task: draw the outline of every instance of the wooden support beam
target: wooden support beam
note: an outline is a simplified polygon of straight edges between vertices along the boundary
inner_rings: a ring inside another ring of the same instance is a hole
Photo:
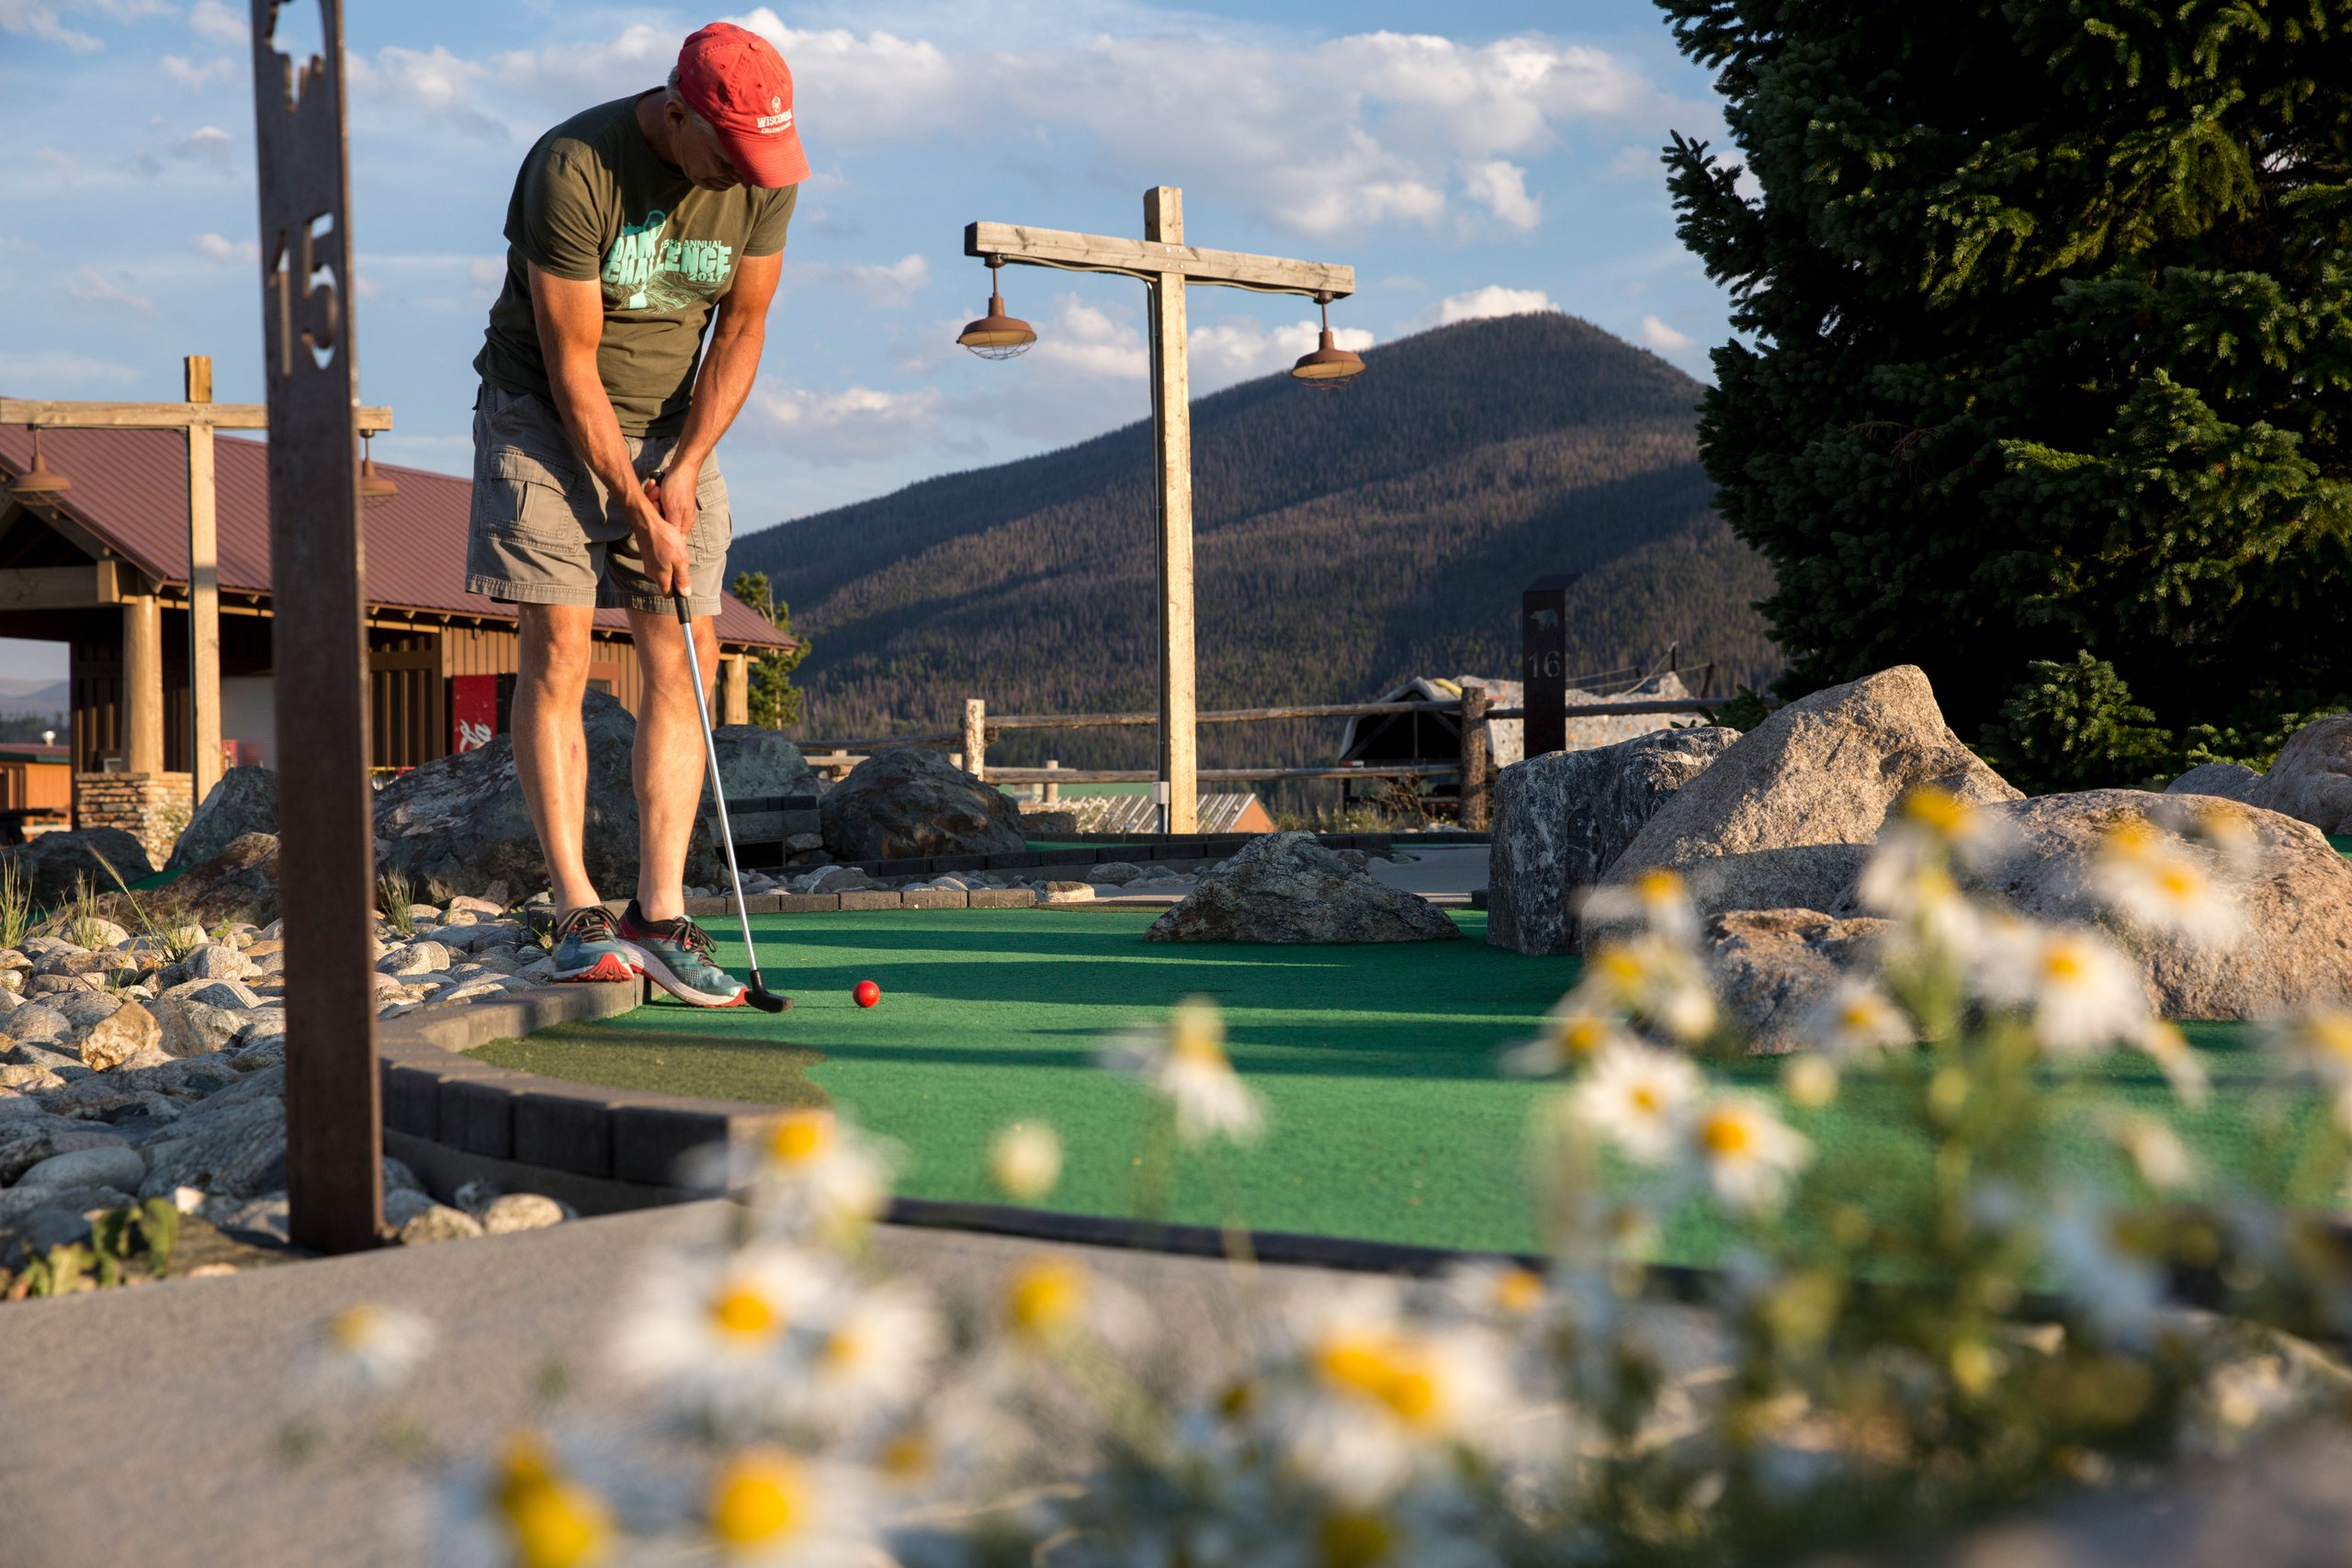
[[[37,425],[50,429],[80,428],[184,429],[267,430],[266,405],[201,402],[123,402],[0,399],[0,424]],[[392,429],[392,411],[388,407],[359,407],[353,410],[358,430],[376,434]]]
[[[965,771],[986,783],[986,733],[985,701],[978,698],[967,698],[964,704],[963,725],[961,735]]]
[[[153,593],[139,593],[122,600],[122,697],[124,707],[125,771],[134,775],[164,773],[164,678],[159,601]]]
[[[189,660],[191,714],[191,810],[199,806],[220,778],[221,752],[220,662],[220,653],[214,446],[212,426],[191,423],[187,429],[189,563]],[[190,405],[210,404],[213,368],[209,355],[189,355],[184,361],[186,395]]]
[[[118,602],[118,580],[114,561],[105,560],[80,566],[0,570],[0,610],[68,609],[109,606]]]
[[[743,654],[734,653],[723,657],[723,715],[720,722],[730,725],[743,725],[751,722],[749,698],[749,661]]]
[[[1465,830],[1486,830],[1489,825],[1490,802],[1489,761],[1487,733],[1487,699],[1485,687],[1478,682],[1463,682],[1460,716],[1460,772],[1458,783],[1459,826]]]
[[[1197,820],[1197,739],[1195,720],[1194,591],[1186,282],[1182,272],[1164,272],[1149,288],[1153,406],[1159,499],[1159,782],[1164,789],[1162,831],[1194,833]],[[1146,243],[1182,249],[1182,192],[1176,187],[1156,186],[1145,195]]]
[[[970,256],[1001,255],[1007,262],[1179,277],[1204,285],[1231,286],[1340,299],[1355,292],[1353,266],[1186,246],[1181,241],[1181,222],[1175,238],[1159,238],[1148,231],[1143,241],[984,221],[967,225],[964,252]]]

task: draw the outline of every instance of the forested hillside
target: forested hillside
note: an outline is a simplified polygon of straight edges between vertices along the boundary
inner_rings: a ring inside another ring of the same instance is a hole
[[[1695,382],[1658,359],[1574,318],[1550,312],[1442,327],[1367,352],[1367,372],[1344,392],[1317,395],[1278,375],[1229,389],[1193,405],[1200,700],[1203,708],[1359,699],[1408,674],[1517,673],[1517,594],[1535,576],[1567,570],[1588,574],[1571,595],[1572,656],[1580,671],[1653,663],[1679,642],[1684,665],[1714,660],[1716,686],[1770,678],[1782,661],[1750,604],[1771,592],[1769,569],[1718,522],[1694,446]],[[767,571],[816,649],[797,677],[809,691],[802,733],[819,737],[952,728],[967,694],[1003,713],[1146,708],[1155,705],[1155,492],[1148,419],[1069,449],[957,475],[738,538],[733,566]],[[1308,761],[1336,748],[1338,725],[1218,727],[1202,733],[1204,762]],[[997,761],[1145,763],[1151,746],[1148,730],[1006,739]],[[1019,396],[1016,365],[1003,395]]]

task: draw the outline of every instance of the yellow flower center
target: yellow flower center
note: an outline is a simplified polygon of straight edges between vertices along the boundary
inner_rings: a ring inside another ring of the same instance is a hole
[[[2156,880],[2160,891],[2169,899],[2177,903],[2188,903],[2197,898],[2203,892],[2203,879],[2194,867],[2180,862],[2170,862],[2157,872]]]
[[[1663,868],[1654,868],[1642,874],[1636,883],[1637,893],[1644,903],[1654,906],[1670,901],[1682,896],[1684,886],[1682,878],[1673,872]]]
[[[933,1461],[933,1451],[926,1436],[921,1430],[911,1430],[897,1436],[883,1449],[878,1460],[879,1467],[887,1477],[903,1483],[918,1479],[931,1471]]]
[[[825,1152],[831,1145],[832,1134],[831,1117],[820,1111],[785,1112],[773,1132],[769,1146],[772,1158],[782,1166],[800,1166],[809,1163]]]
[[[1173,1059],[1188,1066],[1201,1069],[1222,1070],[1229,1066],[1228,1059],[1220,1043],[1210,1035],[1186,1031],[1178,1031],[1172,1038],[1170,1051]]]
[[[369,1303],[356,1303],[336,1314],[329,1322],[328,1334],[331,1343],[339,1350],[348,1353],[360,1351],[376,1338],[382,1326],[382,1315],[379,1309]]]
[[[1847,1032],[1859,1033],[1871,1030],[1878,1021],[1878,1010],[1867,1000],[1858,1000],[1848,1003],[1840,1013],[1840,1025]]]
[[[1026,1265],[1014,1274],[1007,1294],[1007,1314],[1018,1330],[1038,1337],[1053,1337],[1069,1330],[1079,1320],[1087,1300],[1088,1281],[1083,1269],[1065,1261],[1049,1259]]]
[[[1628,1095],[1629,1102],[1635,1111],[1649,1115],[1657,1114],[1661,1110],[1662,1100],[1653,1085],[1644,1083],[1634,1086]]]
[[[1321,1568],[1371,1568],[1386,1560],[1394,1542],[1393,1531],[1385,1520],[1374,1514],[1338,1513],[1326,1516],[1317,1526],[1317,1541]]]
[[[1579,1014],[1561,1021],[1557,1030],[1557,1043],[1565,1054],[1573,1057],[1587,1057],[1596,1052],[1608,1037],[1610,1031],[1606,1021],[1588,1015]]]
[[[523,1568],[582,1568],[603,1558],[611,1532],[609,1510],[594,1494],[559,1478],[544,1442],[534,1434],[522,1432],[511,1438],[495,1472],[493,1499],[513,1543],[515,1562]]]
[[[779,1315],[769,1300],[752,1288],[739,1285],[724,1290],[709,1301],[709,1318],[719,1330],[734,1337],[747,1339],[767,1337],[779,1325]]]
[[[1328,1383],[1374,1401],[1408,1426],[1425,1425],[1440,1409],[1440,1387],[1431,1371],[1411,1348],[1387,1340],[1343,1339],[1325,1345],[1315,1357],[1318,1371]]]
[[[714,1480],[708,1501],[709,1527],[716,1540],[731,1548],[772,1545],[806,1527],[808,1497],[803,1472],[789,1457],[771,1450],[759,1450],[733,1459]]]
[[[2072,944],[2053,944],[2044,951],[2041,960],[2041,968],[2044,977],[2056,984],[2065,985],[2076,983],[2085,977],[2087,966],[2083,953]]]
[[[1965,830],[1973,814],[1972,807],[1950,792],[1930,786],[1921,786],[1911,791],[1905,798],[1903,809],[1907,818],[1946,838],[1955,837]]]
[[[2106,847],[2112,852],[2125,858],[2136,858],[2153,849],[2156,842],[2156,833],[2146,821],[2132,820],[2120,823],[2107,834]]]
[[[1593,961],[1606,977],[1622,988],[1637,985],[1644,979],[1645,969],[1639,955],[1624,943],[1611,943],[1603,946],[1594,956]]]
[[[2305,1032],[2311,1046],[2316,1053],[2352,1061],[2352,1014],[2330,1013],[2316,1016],[2308,1021]]]
[[[1737,1156],[1749,1150],[1754,1141],[1752,1133],[1745,1119],[1736,1113],[1718,1112],[1708,1116],[1702,1126],[1702,1142],[1712,1156],[1720,1158]]]
[[[1542,1279],[1532,1271],[1522,1268],[1514,1268],[1504,1270],[1497,1284],[1497,1302],[1503,1310],[1513,1314],[1521,1314],[1534,1310],[1543,1301],[1544,1287]]]

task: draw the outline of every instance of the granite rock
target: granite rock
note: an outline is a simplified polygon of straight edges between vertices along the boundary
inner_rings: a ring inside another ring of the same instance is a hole
[[[2352,715],[2337,714],[2316,719],[2300,728],[2280,750],[2250,802],[2309,823],[2326,834],[2352,834]]]
[[[145,1165],[139,1152],[121,1141],[111,1141],[54,1155],[26,1170],[17,1180],[16,1188],[102,1186],[128,1192],[137,1190],[145,1178]]]
[[[1757,1055],[1797,1049],[1807,1017],[1830,993],[1843,976],[1861,964],[1870,944],[1892,928],[1891,921],[1870,918],[1840,919],[1808,908],[1727,911],[1710,920],[1706,935],[1717,993],[1726,1014],[1747,1032],[1748,1050]]]
[[[2198,765],[2174,780],[2164,790],[2166,795],[2203,795],[2246,803],[2256,802],[2265,775],[2244,764],[2216,762]]]
[[[1501,769],[1495,781],[1489,871],[1487,942],[1520,953],[1555,954],[1577,951],[1579,933],[1575,907],[1583,891],[1597,884],[1664,803],[1741,739],[1735,729],[1709,727],[1662,730],[1605,747],[1544,755]]]
[[[155,869],[140,840],[125,830],[102,827],[41,834],[24,844],[0,848],[0,863],[11,863],[25,880],[34,906],[53,906],[68,900],[85,885],[94,893],[110,892],[116,888],[116,874],[126,883],[151,874]]]
[[[822,796],[819,808],[826,850],[842,860],[863,861],[955,854],[1017,853],[1026,848],[1019,811],[1012,798],[954,765],[939,751],[891,747],[876,752]]]
[[[118,1066],[140,1055],[161,1048],[164,1034],[158,1019],[144,1007],[135,1002],[119,1006],[89,1029],[79,1042],[79,1056],[84,1065],[99,1071]]]
[[[177,874],[217,859],[235,839],[253,833],[274,835],[277,832],[278,795],[277,775],[272,770],[254,764],[226,769],[190,818],[162,869]]]
[[[1459,939],[1460,930],[1442,911],[1416,895],[1391,888],[1349,864],[1306,832],[1281,832],[1259,836],[1246,848],[1204,874],[1196,890],[1160,917],[1146,932],[1146,940],[1159,942],[1238,942],[1280,943],[1363,943]]]

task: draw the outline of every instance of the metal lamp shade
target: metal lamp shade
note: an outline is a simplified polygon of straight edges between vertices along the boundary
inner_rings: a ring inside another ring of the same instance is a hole
[[[1031,324],[1005,313],[1001,295],[992,291],[988,314],[965,325],[956,341],[975,354],[988,359],[1007,359],[1023,353],[1036,341],[1036,333]]]
[[[10,496],[23,502],[35,502],[56,496],[70,490],[72,486],[68,478],[48,468],[40,445],[40,432],[37,429],[33,432],[34,439],[33,461],[30,468],[8,487]]]
[[[1363,361],[1356,354],[1336,346],[1332,331],[1327,326],[1321,331],[1319,345],[1295,362],[1290,375],[1302,385],[1316,389],[1336,389],[1364,370]]]

